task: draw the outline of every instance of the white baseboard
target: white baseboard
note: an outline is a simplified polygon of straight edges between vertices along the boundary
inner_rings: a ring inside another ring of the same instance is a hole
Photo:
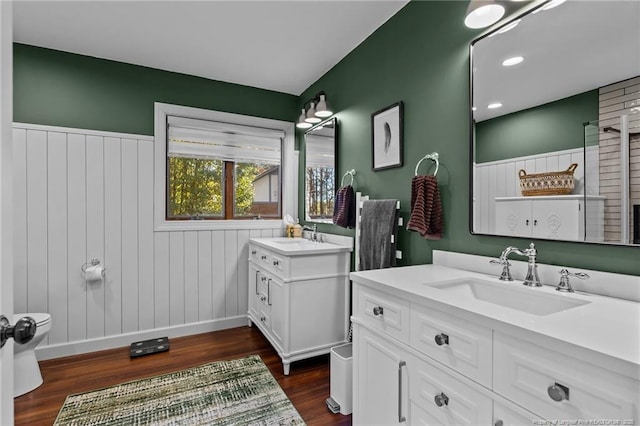
[[[43,360],[57,358],[115,348],[128,346],[132,343],[138,341],[161,337],[179,337],[239,327],[247,325],[247,315],[232,317],[182,325],[166,327],[117,335],[72,342],[43,346],[36,348],[36,355],[38,360]]]

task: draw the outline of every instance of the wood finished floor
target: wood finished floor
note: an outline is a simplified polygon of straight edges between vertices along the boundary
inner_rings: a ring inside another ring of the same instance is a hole
[[[329,355],[322,356],[292,363],[290,376],[284,376],[280,359],[268,342],[256,328],[242,327],[232,329],[170,339],[170,351],[131,359],[127,347],[49,360],[39,362],[44,383],[34,391],[15,399],[15,425],[39,426],[52,425],[67,395],[84,392],[146,377],[154,376],[215,361],[237,358],[252,354],[259,354],[271,372],[308,425],[351,425],[351,416],[330,413],[324,401],[330,394],[329,371]]]

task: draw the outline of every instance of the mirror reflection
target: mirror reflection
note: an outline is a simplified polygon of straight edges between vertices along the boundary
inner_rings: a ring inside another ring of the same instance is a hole
[[[472,168],[472,231],[476,233],[546,239],[624,244],[640,244],[640,12],[640,2],[612,1],[545,3],[473,42],[471,48],[471,86],[473,163]]]
[[[309,129],[305,134],[305,221],[332,223],[335,193],[336,189],[336,157],[337,135],[337,121],[334,117]]]

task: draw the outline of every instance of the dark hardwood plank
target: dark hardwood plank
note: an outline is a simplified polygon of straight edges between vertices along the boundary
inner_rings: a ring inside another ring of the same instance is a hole
[[[351,416],[330,413],[324,401],[330,395],[329,372],[329,355],[322,356],[292,363],[290,376],[284,376],[280,359],[269,343],[256,328],[242,327],[232,329],[170,339],[170,351],[130,359],[128,347],[120,348],[44,361],[39,362],[45,383],[33,391],[15,399],[15,425],[43,426],[52,424],[67,395],[84,392],[114,385],[124,382],[162,374],[220,360],[233,359],[252,354],[259,354],[271,372],[308,425],[351,425]]]

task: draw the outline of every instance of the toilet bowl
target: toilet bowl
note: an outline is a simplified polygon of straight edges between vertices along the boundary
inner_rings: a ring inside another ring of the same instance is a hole
[[[36,323],[36,333],[32,340],[24,344],[14,344],[14,397],[22,395],[35,389],[42,384],[43,380],[37,360],[35,352],[35,348],[44,338],[50,330],[52,322],[50,313],[26,313],[22,314],[15,314],[13,317],[13,325],[21,318],[26,316],[34,319]]]

